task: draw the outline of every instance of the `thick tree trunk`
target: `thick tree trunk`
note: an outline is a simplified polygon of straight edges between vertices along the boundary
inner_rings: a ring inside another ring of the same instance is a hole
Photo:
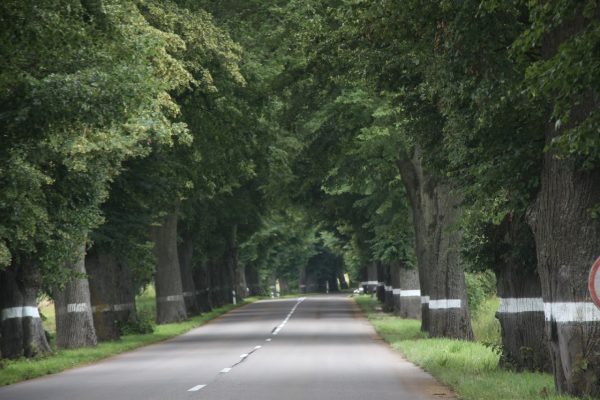
[[[540,281],[536,269],[535,244],[532,232],[521,215],[509,215],[500,226],[492,226],[488,228],[489,238],[494,250],[494,267],[497,285],[497,293],[500,299],[500,306],[496,316],[500,322],[503,352],[500,362],[501,367],[519,370],[542,371],[551,371],[551,365],[547,342],[544,330],[544,312]]]
[[[590,268],[597,257],[600,246],[600,219],[592,219],[588,211],[600,202],[600,172],[576,172],[574,166],[563,160],[558,160],[547,154],[545,161],[537,209],[531,216],[532,227],[535,235],[538,259],[538,269],[542,286],[546,324],[546,333],[549,340],[556,385],[560,393],[600,396],[600,312],[591,301],[586,283]]]
[[[376,296],[379,302],[383,304],[385,303],[385,272],[384,270],[385,268],[382,262],[376,262],[377,277],[377,281]]]
[[[93,320],[88,279],[86,275],[85,260],[85,245],[82,245],[79,250],[79,254],[76,254],[73,262],[67,263],[66,268],[71,270],[75,274],[66,284],[64,288],[55,290],[54,297],[56,313],[56,343],[59,348],[74,348],[97,345],[97,340]]]
[[[213,307],[218,308],[225,304],[223,296],[222,285],[223,287],[223,273],[222,260],[216,259],[210,259],[208,263],[210,279],[210,296],[211,302]]]
[[[400,305],[399,316],[403,318],[418,319],[422,318],[421,301],[421,296],[419,280],[419,274],[417,268],[410,267],[403,263],[400,263],[399,270],[400,289],[399,298]]]
[[[398,164],[411,206],[414,224],[416,248],[422,297],[422,330],[427,330],[432,337],[446,337],[471,340],[473,338],[468,307],[464,274],[460,259],[460,233],[456,225],[460,215],[460,199],[451,193],[448,185],[442,184],[434,177],[423,171],[418,149],[411,160],[399,160]]]
[[[178,248],[178,253],[183,294],[186,311],[187,316],[199,315],[200,311],[197,301],[196,285],[195,284],[193,274],[193,254],[194,250],[193,237],[190,232],[185,232],[181,235],[182,240]]]
[[[400,274],[401,262],[391,262],[390,273],[392,290],[393,304],[393,314],[400,316],[400,291],[401,285]],[[419,300],[419,314],[420,312],[420,298]]]
[[[157,324],[163,324],[182,321],[187,318],[183,292],[177,245],[177,213],[173,212],[164,218],[161,226],[152,228],[152,237],[154,244],[154,254],[156,258],[156,269],[155,280],[156,296]]]
[[[1,311],[0,340],[0,353],[3,358],[18,358],[22,356],[30,357],[51,352],[42,324],[37,305],[37,296],[41,283],[41,277],[38,270],[32,262],[25,260],[18,262],[13,261],[12,265],[0,273],[0,307]]]
[[[130,269],[124,264],[119,262],[114,255],[92,248],[85,257],[85,265],[89,276],[90,296],[93,314],[94,325],[98,341],[115,340],[120,337],[120,325],[135,316],[135,293],[133,279]]]
[[[556,387],[559,392],[579,396],[588,395],[600,398],[600,311],[592,302],[586,284],[591,266],[598,256],[600,245],[600,219],[592,217],[590,210],[600,204],[600,170],[582,171],[576,161],[563,157],[557,157],[550,151],[544,155],[539,194],[529,216],[529,221],[535,236],[538,261],[538,270],[541,281],[546,323],[546,331],[549,342]],[[544,57],[552,57],[560,45],[576,31],[586,26],[583,16],[566,21],[546,38],[543,44]],[[586,99],[573,107],[570,124],[578,124],[588,116],[592,110],[598,111],[597,93],[589,93]],[[554,124],[548,123],[545,131],[546,143],[550,144],[557,134]]]

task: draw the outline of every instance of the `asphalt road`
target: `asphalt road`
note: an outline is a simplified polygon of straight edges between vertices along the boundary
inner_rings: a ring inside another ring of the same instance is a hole
[[[297,399],[324,400],[385,399],[409,400],[454,399],[449,390],[418,368],[404,360],[377,337],[371,325],[359,314],[353,301],[343,296],[323,296],[258,302],[238,309],[206,325],[174,339],[114,357],[89,366],[78,368],[58,374],[0,388],[0,399],[5,400],[151,400],[188,399],[243,400],[292,400]]]

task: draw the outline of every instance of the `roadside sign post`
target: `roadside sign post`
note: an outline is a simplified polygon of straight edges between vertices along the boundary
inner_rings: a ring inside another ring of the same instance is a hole
[[[600,256],[593,265],[590,271],[588,282],[588,288],[593,301],[598,308],[600,308]]]

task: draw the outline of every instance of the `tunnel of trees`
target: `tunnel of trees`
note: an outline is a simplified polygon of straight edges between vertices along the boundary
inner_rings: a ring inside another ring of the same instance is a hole
[[[136,319],[135,295],[150,283],[156,288],[156,323],[171,323],[251,295],[270,295],[276,286],[281,292],[336,291],[359,286],[376,293],[386,310],[422,321],[422,330],[434,337],[473,339],[464,271],[492,271],[496,276],[504,367],[553,372],[558,392],[600,397],[600,311],[594,307],[587,289],[587,272],[600,253],[600,8],[595,1],[556,0],[528,1],[469,0],[457,2],[338,0],[70,0],[35,2],[8,0],[0,3],[0,350],[1,358],[31,357],[52,352],[38,308],[39,295],[49,296],[56,306],[56,347],[73,348],[119,338],[121,324]]]

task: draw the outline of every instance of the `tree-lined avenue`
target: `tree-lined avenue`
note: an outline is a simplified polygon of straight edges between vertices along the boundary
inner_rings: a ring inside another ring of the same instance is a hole
[[[304,300],[294,299],[260,301],[233,311],[212,323],[167,342],[151,346],[92,365],[0,389],[0,399],[18,400],[36,398],[52,400],[98,399],[287,399],[325,398],[330,399],[362,399],[366,398],[422,400],[452,398],[448,391],[430,376],[403,359],[377,338],[370,324],[358,314],[355,304],[345,296],[318,296]],[[277,335],[273,334],[297,304],[295,311]]]

